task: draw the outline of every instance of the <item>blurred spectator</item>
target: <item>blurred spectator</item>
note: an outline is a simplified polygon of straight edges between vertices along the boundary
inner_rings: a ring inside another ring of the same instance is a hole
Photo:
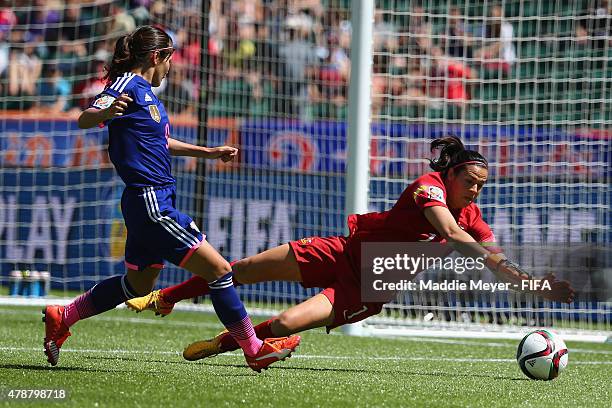
[[[105,88],[106,84],[103,80],[105,63],[104,60],[99,60],[94,62],[94,75],[77,83],[74,87],[74,94],[79,97],[76,98],[76,105],[81,109],[86,109],[93,97],[101,93]]]
[[[284,32],[285,22],[287,18],[288,9],[285,7],[281,7],[280,1],[266,1],[263,6],[263,24],[265,24],[269,33],[270,41],[277,44],[284,39]]]
[[[506,22],[503,18],[503,9],[499,6],[494,6],[491,11],[491,16],[488,21],[486,27],[486,31],[485,46],[475,52],[474,57],[480,61],[485,71],[494,72],[501,72],[508,75],[516,59],[516,51],[513,43],[514,37],[512,24]]]
[[[408,30],[409,36],[406,37],[410,39],[408,45],[408,54],[415,55],[422,55],[427,54],[428,50],[433,46],[432,40],[433,36],[433,27],[427,16],[424,8],[420,6],[415,6],[410,15]]]
[[[405,81],[401,77],[393,79],[391,90],[394,108],[391,114],[396,117],[422,117],[428,105],[428,99],[425,90],[425,79],[426,75],[421,71],[421,66],[419,58],[413,58],[406,61],[407,74]]]
[[[63,2],[54,1],[36,0],[34,2],[34,6],[31,11],[23,16],[23,23],[27,28],[30,33],[34,36],[41,36],[47,41],[52,41],[57,40],[58,29],[57,25],[61,22],[62,14],[61,10],[64,6]]]
[[[598,0],[596,6],[591,10],[590,17],[592,28],[592,35],[595,36],[596,46],[599,49],[604,49],[607,45],[612,47],[612,1],[608,0]]]
[[[586,48],[590,47],[591,40],[590,40],[588,31],[587,31],[586,27],[583,22],[577,22],[575,26],[574,43],[576,48]]]
[[[125,8],[118,4],[112,3],[110,12],[112,17],[112,25],[110,33],[119,33],[121,34],[131,32],[135,30],[137,26],[135,20],[133,16],[127,12]]]
[[[247,116],[249,111],[253,91],[252,87],[242,74],[239,69],[229,64],[224,70],[221,77],[214,82],[215,90],[215,97],[213,102],[209,109],[209,117],[236,117]]]
[[[76,74],[85,74],[87,69],[87,65],[82,63],[87,55],[87,50],[84,41],[80,40],[76,40],[72,41],[65,37],[60,38],[59,46],[56,52],[55,58],[58,62],[58,66],[63,75],[67,77],[73,76]]]
[[[335,70],[339,74],[342,81],[348,83],[350,75],[350,59],[348,55],[348,49],[346,49],[339,43],[339,38],[334,35],[330,35],[328,38],[328,47],[327,68]]]
[[[462,15],[457,7],[452,7],[449,12],[448,25],[448,32],[444,33],[441,44],[442,48],[446,50],[447,54],[454,57],[471,59],[473,56],[473,46],[472,29]]]
[[[43,68],[42,77],[39,81],[38,86],[38,94],[40,97],[38,100],[38,105],[46,111],[53,113],[65,111],[68,109],[69,105],[68,101],[71,93],[71,84],[62,75],[56,64],[50,63],[46,63]]]
[[[0,25],[3,31],[7,29],[10,30],[17,22],[17,17],[12,9],[6,5],[0,4]]]
[[[423,105],[423,106],[427,105],[426,95],[424,91],[425,75],[422,71],[420,65],[420,61],[416,58],[413,62],[408,64],[409,68],[408,80],[406,85],[407,89],[406,94],[410,100],[412,100],[414,104],[419,106]]]
[[[474,79],[477,77],[473,70],[465,63],[458,59],[444,55],[442,48],[435,47],[430,51],[433,58],[427,85],[427,93],[428,97],[446,102],[457,108],[458,115],[463,116],[466,103],[471,99],[465,79]]]
[[[398,47],[398,37],[396,27],[390,22],[385,20],[385,14],[384,10],[378,9],[375,12],[375,17],[373,29],[373,47],[375,51],[380,51],[395,52]]]
[[[230,31],[231,33],[228,39],[226,47],[224,51],[224,56],[229,64],[246,72],[247,66],[246,61],[254,56],[256,52],[255,44],[253,40],[255,36],[255,32],[253,24],[249,23],[237,23]]]
[[[152,0],[130,0],[129,5],[130,13],[134,19],[137,26],[145,25],[149,23],[150,17],[149,8]]]
[[[279,53],[285,69],[282,86],[283,94],[290,102],[286,104],[286,113],[291,115],[298,114],[300,110],[299,106],[307,101],[306,100],[308,79],[313,77],[313,68],[317,66],[318,60],[315,45],[308,41],[309,35],[309,31],[304,27],[296,26],[290,20],[287,24],[288,40],[280,46]]]
[[[172,63],[172,74],[166,77],[165,89],[160,97],[169,111],[177,113],[197,114],[196,107],[199,97],[199,86],[197,86],[194,78],[190,78],[188,74],[190,66],[180,53],[175,53]]]
[[[250,81],[254,82],[253,79],[258,77],[258,81],[253,86],[253,104],[250,110],[251,114],[255,116],[261,116],[266,115],[276,116],[278,112],[283,112],[285,103],[279,95],[280,89],[280,79],[285,71],[284,62],[280,60],[279,49],[279,44],[270,40],[269,26],[262,23],[255,23],[256,32],[255,47],[255,56],[250,59],[248,68],[250,73],[256,73],[250,77]]]
[[[5,96],[27,97],[11,106],[25,108],[40,94],[46,96],[41,104],[56,110],[68,110],[71,104],[86,108],[89,98],[102,90],[102,62],[109,59],[118,33],[133,30],[137,24],[156,24],[168,30],[177,49],[169,77],[156,92],[165,100],[170,112],[195,113],[200,90],[206,90],[212,116],[279,115],[289,117],[344,118],[346,114],[348,82],[350,75],[350,48],[351,30],[349,1],[335,2],[316,0],[210,0],[208,44],[202,45],[201,0],[127,0],[123,1],[33,0],[22,2],[0,0],[0,92]],[[372,81],[372,112],[393,117],[419,117],[426,111],[452,109],[462,110],[470,98],[470,79],[475,78],[474,69],[482,69],[485,78],[500,78],[500,72],[508,73],[516,60],[513,26],[504,20],[501,6],[492,7],[484,28],[473,26],[457,7],[449,7],[446,27],[441,25],[440,10],[422,6],[420,2],[393,2],[393,13],[386,9],[375,10],[374,47],[376,56]],[[572,66],[604,71],[606,61],[602,54],[612,43],[609,0],[595,0],[572,9],[583,18],[572,25],[573,34],[569,40],[554,40],[562,46],[549,48],[570,54],[558,54],[560,62],[572,60]],[[209,59],[206,63],[208,84],[201,84],[203,46],[207,47]],[[74,98],[64,100],[66,84],[73,85]],[[29,10],[21,4],[36,6]],[[45,71],[40,81],[41,65]],[[544,49],[544,41],[536,49]]]
[[[60,35],[69,40],[90,40],[93,30],[92,24],[91,11],[85,12],[83,7],[78,0],[67,0],[63,15]]]
[[[10,45],[9,40],[11,31],[13,27],[17,22],[17,17],[13,11],[8,7],[6,8],[0,8],[0,78],[2,77],[9,65],[9,55]]]
[[[22,108],[27,109],[32,106],[33,101],[33,97],[36,93],[36,84],[40,76],[42,68],[42,61],[35,53],[36,44],[28,42],[27,33],[22,31],[15,30],[11,34],[11,42],[13,46],[9,53],[8,80],[8,95],[12,97],[24,98]]]
[[[382,115],[385,108],[386,96],[389,78],[388,72],[389,66],[389,56],[385,54],[377,53],[374,56],[372,70],[373,70],[371,90],[372,108],[372,115]]]
[[[336,56],[334,52],[329,52],[328,56],[325,60],[319,67],[309,88],[309,102],[314,105],[314,111],[312,115],[319,118],[338,119],[340,115],[338,111],[347,104],[347,91],[348,71],[351,66],[344,66],[335,61]]]
[[[283,71],[282,67],[282,63],[279,59],[279,44],[270,40],[270,27],[262,23],[255,23],[255,37],[254,41],[255,49],[255,55],[250,60],[249,70],[252,71],[257,69],[261,69],[264,71],[264,75],[281,75]]]

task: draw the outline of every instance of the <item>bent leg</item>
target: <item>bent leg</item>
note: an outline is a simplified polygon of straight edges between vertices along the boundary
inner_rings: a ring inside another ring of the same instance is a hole
[[[271,327],[272,333],[276,336],[285,336],[314,328],[328,326],[332,324],[334,320],[334,311],[333,306],[327,297],[322,294],[317,294],[311,298],[281,313],[272,323]]]
[[[307,330],[319,327],[330,326],[334,321],[334,312],[332,304],[326,296],[322,294],[318,294],[303,302],[284,311],[280,315],[259,324],[255,327],[255,332],[259,338],[279,337],[287,336]],[[220,346],[223,351],[232,351],[238,349],[238,345],[229,334],[225,333],[220,340]]]
[[[284,244],[279,246],[265,251],[256,255],[237,261],[233,266],[233,268],[237,281],[243,284],[255,283],[269,281],[284,281],[301,282],[302,278],[297,260],[289,244]]]
[[[231,272],[231,266],[208,242],[204,240],[199,247],[193,253],[189,259],[182,265],[185,269],[209,282],[214,281],[223,276]]]
[[[292,250],[288,244],[285,244],[256,255],[243,259],[232,264],[232,268],[234,275],[234,284],[245,284],[269,281],[295,281],[299,282],[302,280],[298,264]],[[171,303],[176,303],[182,300],[204,295],[209,294],[210,289],[205,279],[199,276],[195,276],[187,280],[174,286],[162,289],[161,294],[166,302]]]
[[[244,306],[235,289],[232,280],[233,276],[230,264],[207,242],[203,241],[200,246],[183,265],[188,270],[206,280],[210,289],[210,298],[216,313],[220,320],[243,350],[246,356],[255,356],[262,347],[263,342],[256,336],[253,326]]]

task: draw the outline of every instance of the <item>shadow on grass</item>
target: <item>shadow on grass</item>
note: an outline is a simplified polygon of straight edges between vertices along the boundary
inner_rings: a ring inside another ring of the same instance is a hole
[[[305,367],[275,365],[270,367],[271,370],[295,370],[300,371],[323,372],[351,373],[362,374],[402,375],[403,376],[429,376],[441,378],[442,377],[454,378],[458,377],[473,378],[487,378],[495,380],[530,381],[528,378],[519,378],[508,376],[493,376],[482,374],[450,372],[426,372],[397,370],[393,369],[389,370],[345,368],[321,367]],[[200,364],[208,366],[231,367],[244,367],[236,364],[219,363],[215,362],[203,361]]]
[[[454,378],[458,377],[471,378],[486,378],[494,380],[513,381],[532,381],[526,378],[520,378],[509,376],[494,376],[483,374],[452,372],[407,371],[394,369],[386,370],[362,368],[309,367],[305,366],[288,366],[280,364],[269,367],[272,370],[294,370],[304,372],[329,372],[334,373],[373,374],[394,376],[398,375],[405,376],[423,376],[441,378]],[[142,358],[138,358],[123,356],[112,357],[104,356],[83,356],[82,358],[91,360],[110,361],[119,361],[141,363],[158,363],[166,365],[195,366],[201,366],[245,369],[249,368],[244,364],[226,363],[211,359],[203,359],[197,362],[164,360]],[[131,372],[131,370],[100,370],[89,368],[61,367],[50,367],[19,365],[12,365],[6,366],[0,365],[1,367],[41,370],[55,370],[59,369],[88,371],[93,372],[97,371],[118,372]],[[230,376],[245,376],[252,375],[251,371],[247,371],[243,374],[223,374]]]
[[[0,369],[17,370],[43,371],[47,371],[51,372],[55,371],[86,372],[106,372],[110,373],[125,372],[129,372],[125,370],[112,370],[91,368],[75,367],[55,366],[55,367],[47,365],[16,364],[0,364]]]
[[[118,361],[132,362],[143,363],[150,363],[173,364],[181,364],[179,365],[189,364],[189,361],[182,361],[162,360],[143,358],[139,358],[120,356],[115,357],[101,356],[82,356],[81,358],[93,360]]]
[[[201,365],[210,366],[229,367],[244,368],[248,369],[248,366],[244,365],[236,364],[199,364],[194,362],[186,361],[181,361],[159,360],[142,358],[124,357],[111,357],[89,356],[84,356],[83,358],[95,360],[118,361],[132,362],[141,363],[160,363],[165,365],[174,364],[174,365],[189,366],[189,365],[194,366]],[[253,374],[248,370],[245,374],[232,374],[224,373],[223,375],[236,377],[241,376],[249,376]]]
[[[28,370],[37,371],[77,371],[82,369],[75,367],[53,367],[48,365],[44,366],[40,365],[22,364],[0,364],[0,369]]]

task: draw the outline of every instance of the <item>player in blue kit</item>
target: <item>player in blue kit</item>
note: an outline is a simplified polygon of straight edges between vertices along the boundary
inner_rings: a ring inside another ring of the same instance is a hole
[[[70,334],[69,328],[79,320],[108,311],[127,300],[151,292],[165,259],[203,278],[210,284],[212,302],[217,315],[242,349],[250,367],[258,371],[290,355],[300,343],[300,336],[294,336],[261,340],[257,338],[250,319],[233,286],[231,266],[206,240],[191,218],[175,208],[176,193],[175,180],[171,173],[170,155],[186,156],[230,161],[237,155],[237,149],[229,146],[209,148],[189,144],[172,139],[168,117],[163,105],[152,91],[152,86],[157,87],[168,73],[173,52],[172,40],[163,30],[145,25],[119,39],[105,77],[108,86],[79,117],[79,128],[109,126],[109,157],[126,186],[121,201],[121,207],[128,233],[125,251],[126,275],[114,276],[100,282],[66,306],[50,305],[43,309],[45,328],[44,348],[50,364],[57,365],[60,348]]]

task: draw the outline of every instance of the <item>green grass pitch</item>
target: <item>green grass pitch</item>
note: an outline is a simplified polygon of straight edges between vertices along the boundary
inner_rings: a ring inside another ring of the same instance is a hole
[[[119,406],[217,407],[221,406],[278,407],[353,406],[424,407],[612,407],[612,346],[603,344],[567,343],[570,350],[569,367],[553,382],[530,381],[520,371],[514,359],[517,342],[446,339],[396,339],[356,338],[338,334],[326,335],[322,329],[304,333],[302,343],[294,357],[258,374],[246,367],[242,356],[236,353],[196,362],[185,362],[179,354],[187,343],[217,334],[221,327],[215,316],[200,313],[176,312],[164,319],[148,314],[137,315],[121,309],[77,323],[63,348],[58,367],[49,367],[42,350],[43,325],[39,308],[0,306],[0,388],[5,395],[9,389],[66,389],[69,395],[65,400],[52,403],[44,401],[17,404],[2,396],[0,406]]]

